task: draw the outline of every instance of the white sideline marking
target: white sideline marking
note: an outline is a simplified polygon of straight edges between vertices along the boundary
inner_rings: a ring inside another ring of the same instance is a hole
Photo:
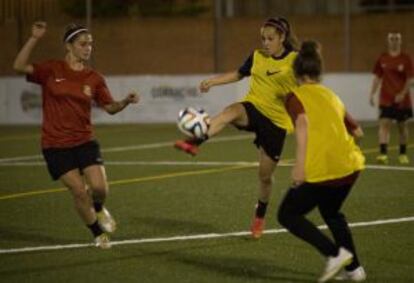
[[[165,161],[105,161],[105,165],[110,166],[239,166],[243,165],[254,166],[258,166],[258,162],[240,161],[170,161]],[[366,165],[366,169],[383,170],[410,171],[414,171],[414,167],[410,166],[399,166],[377,165]],[[18,167],[23,166],[43,166],[46,164],[42,161],[31,161],[27,162],[0,162],[0,167],[11,167],[15,166]],[[282,160],[278,166],[292,166],[294,162],[287,162]]]
[[[145,144],[130,146],[117,147],[103,148],[101,152],[118,152],[136,150],[141,150],[166,147],[172,147],[174,142],[170,141],[171,142],[165,142]],[[220,142],[241,140],[251,138],[254,136],[251,134],[245,134],[243,135],[239,135],[220,137],[215,138],[209,141],[209,143],[213,143]],[[30,160],[38,159],[42,158],[42,155],[26,155],[28,156],[23,156],[4,158],[0,158],[0,164],[6,162],[10,162]]]
[[[159,238],[135,239],[116,241],[111,242],[113,246],[122,245],[153,243],[169,242],[194,240],[211,239],[246,236],[250,235],[250,231],[239,231],[241,232],[220,233],[222,234],[214,233],[183,236],[178,236]],[[0,254],[13,254],[30,252],[41,251],[63,250],[68,249],[77,249],[95,246],[91,243],[84,244],[72,244],[62,245],[46,246],[30,247],[7,249],[0,249]],[[365,222],[350,223],[349,227],[363,227],[381,225],[414,221],[414,216],[410,217],[380,220]],[[278,234],[287,232],[287,229],[271,229],[263,231],[266,234]],[[318,226],[319,229],[326,229],[327,225]]]

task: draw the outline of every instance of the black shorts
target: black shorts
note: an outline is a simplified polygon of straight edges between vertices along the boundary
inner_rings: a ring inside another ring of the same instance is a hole
[[[68,148],[51,148],[43,149],[42,152],[47,165],[48,170],[53,180],[58,180],[61,176],[70,171],[77,168],[82,172],[84,168],[89,167],[87,166],[98,164],[98,165],[103,164],[103,160],[101,156],[99,144],[95,141],[92,141],[76,146]]]
[[[257,147],[262,147],[266,154],[273,160],[277,162],[280,158],[282,152],[285,139],[286,135],[286,130],[277,126],[273,124],[271,120],[258,111],[252,103],[248,102],[242,102],[247,114],[249,123],[248,127],[237,127],[240,129],[252,132],[254,132],[256,135],[254,142]]]
[[[411,108],[407,108],[401,109],[394,106],[390,106],[384,107],[386,106],[380,106],[380,118],[386,118],[398,121],[399,122],[403,122],[413,117],[413,112]]]

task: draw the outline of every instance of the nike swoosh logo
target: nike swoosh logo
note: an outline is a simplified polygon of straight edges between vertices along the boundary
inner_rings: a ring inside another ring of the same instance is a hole
[[[274,71],[272,72],[268,70],[266,72],[267,77],[268,76],[270,76],[276,74],[280,72],[280,70]]]
[[[65,78],[56,78],[55,80],[56,82],[60,82],[66,80]]]
[[[278,70],[272,72],[268,70],[266,72],[267,77],[268,76],[270,76],[281,72],[282,71]]]

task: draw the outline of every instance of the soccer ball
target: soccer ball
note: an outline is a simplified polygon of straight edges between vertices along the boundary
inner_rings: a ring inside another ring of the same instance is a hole
[[[179,130],[187,136],[194,138],[202,138],[206,135],[210,125],[210,119],[208,114],[202,109],[198,109],[191,107],[187,107],[179,112],[177,124]]]

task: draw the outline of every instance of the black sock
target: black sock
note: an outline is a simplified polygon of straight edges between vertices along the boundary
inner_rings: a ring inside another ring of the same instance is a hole
[[[400,151],[400,155],[405,155],[406,153],[406,144],[400,144],[400,149],[399,149]]]
[[[387,155],[387,146],[389,145],[385,144],[380,144],[380,153],[386,155]]]
[[[102,211],[103,205],[101,202],[95,202],[93,203],[95,211],[98,212]]]
[[[91,231],[95,238],[96,237],[100,235],[103,234],[103,231],[99,225],[97,219],[93,224],[89,225],[86,226],[91,230]]]
[[[266,213],[268,203],[263,202],[259,200],[258,200],[256,208],[256,217],[259,218],[264,218]]]
[[[188,141],[190,142],[190,143],[198,146],[202,144],[203,143],[208,140],[209,136],[208,138],[208,135],[204,135],[204,137],[200,138],[194,138]]]

